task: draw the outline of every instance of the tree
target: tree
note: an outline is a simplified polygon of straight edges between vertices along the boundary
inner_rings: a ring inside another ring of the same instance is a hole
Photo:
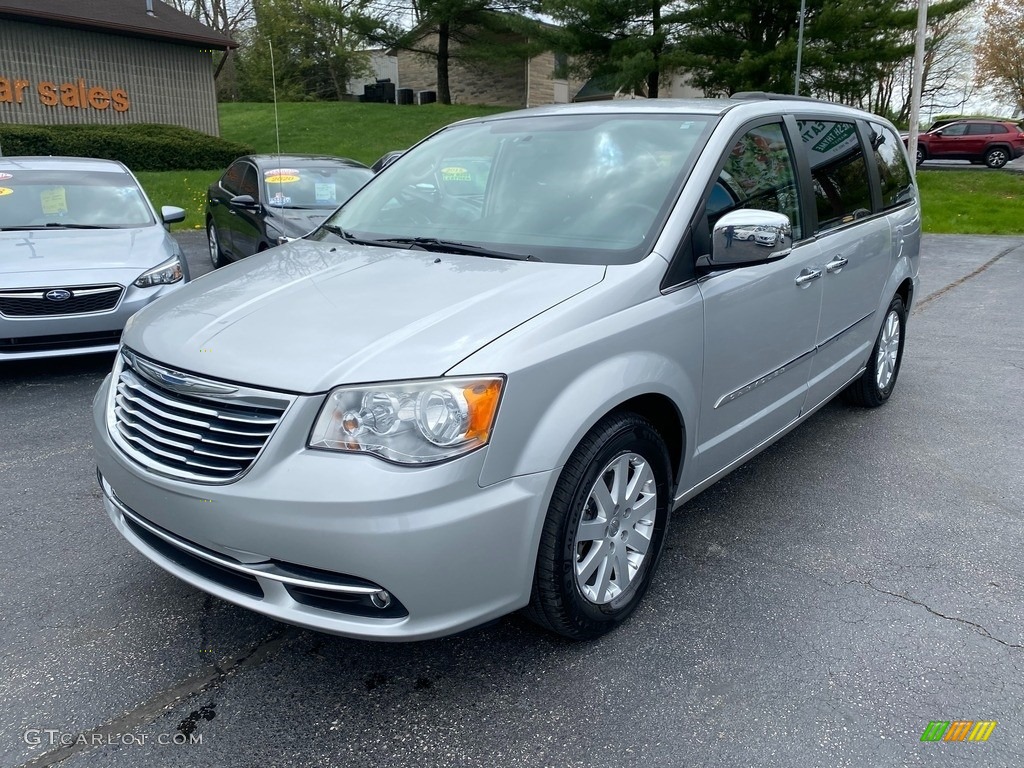
[[[683,66],[692,72],[692,83],[710,95],[724,95],[744,90],[764,90],[793,93],[799,22],[800,0],[784,0],[768,6],[756,0],[695,0],[682,16],[690,31],[681,43]],[[915,27],[916,13],[900,7],[900,0],[807,0],[800,91],[848,103],[861,103],[888,66],[909,56],[914,48],[902,39],[902,32]]]
[[[976,77],[979,85],[990,88],[998,97],[1013,105],[1018,112],[1024,113],[1024,0],[994,0],[986,7],[983,17],[983,28],[975,50]]]
[[[961,109],[973,93],[969,72],[972,50],[969,23],[975,0],[945,0],[929,4],[923,67],[922,109],[930,113],[940,111]],[[912,92],[913,60],[909,57],[889,65],[876,83],[865,107],[874,112],[889,115],[897,124],[906,125],[909,120]],[[903,33],[906,44],[911,45],[916,30],[908,30]],[[907,1],[907,7],[914,7],[914,3]]]
[[[371,0],[253,0],[256,26],[239,35],[243,44],[239,54],[239,97],[248,100],[267,100],[271,97],[272,85],[276,85],[279,98],[289,100],[308,98],[323,99],[340,99],[346,94],[348,78],[360,72],[364,66],[363,37],[353,30],[373,15]],[[276,78],[272,80],[271,63],[271,45]]]
[[[676,41],[681,30],[683,3],[672,0],[539,0],[536,11],[553,19],[560,27],[547,31],[546,37],[550,46],[571,55],[578,73],[611,79],[618,87],[642,89],[650,99],[658,97],[661,77],[673,70],[678,62],[674,55]]]

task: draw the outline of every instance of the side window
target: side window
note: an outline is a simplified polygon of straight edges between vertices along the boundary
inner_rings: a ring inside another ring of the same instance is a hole
[[[854,123],[825,120],[798,121],[798,125],[811,168],[818,221],[817,234],[847,224],[872,212],[870,187],[865,155]]]
[[[992,124],[988,126],[988,133],[993,134],[1003,134],[1009,132],[1007,127],[1003,125],[997,124]]]
[[[800,239],[800,211],[794,163],[781,123],[770,123],[751,129],[735,141],[705,205],[708,216],[709,234],[718,219],[729,211],[742,208],[770,211],[784,214],[789,217],[793,230],[793,239]]]
[[[957,137],[965,135],[967,130],[968,124],[964,123],[955,123],[941,128],[942,134],[945,137]]]
[[[259,200],[259,187],[256,169],[252,165],[246,164],[239,194],[245,195],[249,195],[255,200]]]
[[[238,160],[230,166],[221,179],[221,186],[228,192],[234,195],[240,194],[244,174],[247,164]]]
[[[902,142],[890,128],[871,124],[872,144],[881,180],[882,204],[884,209],[896,207],[912,200],[912,176],[903,151]]]

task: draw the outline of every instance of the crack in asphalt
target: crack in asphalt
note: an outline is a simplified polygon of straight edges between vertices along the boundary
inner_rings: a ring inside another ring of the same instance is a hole
[[[95,728],[81,731],[70,738],[70,744],[47,751],[22,764],[19,768],[48,768],[95,747],[105,745],[112,737],[127,733],[153,722],[177,703],[220,685],[227,679],[240,671],[260,665],[287,642],[297,637],[300,631],[292,626],[275,630],[262,641],[222,666],[216,664],[160,693],[121,716]],[[198,713],[205,719],[211,719],[201,709]]]
[[[935,292],[929,295],[917,303],[911,314],[917,314],[925,309],[928,304],[944,295],[951,290],[959,286],[982,273],[1011,252],[1023,247],[1019,245],[1015,245],[1007,248],[968,274],[956,280]]]
[[[982,625],[972,621],[958,617],[947,615],[935,610],[925,603],[903,594],[894,592],[880,588],[869,582],[855,581],[848,584],[858,584],[884,594],[907,602],[923,608],[934,616],[947,620],[965,624],[977,630],[977,634],[992,640],[1008,648],[1023,649],[1024,645],[1007,642],[993,635]]]

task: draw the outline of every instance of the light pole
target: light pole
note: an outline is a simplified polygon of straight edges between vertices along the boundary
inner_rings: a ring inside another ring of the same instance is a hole
[[[909,118],[908,153],[916,171],[916,161],[920,116],[920,109],[923,86],[924,53],[927,21],[927,0],[918,0],[918,15],[915,46],[910,114]]]
[[[798,46],[796,63],[795,82],[794,95],[800,95],[800,86],[803,44],[806,6],[806,0],[801,0],[798,37]]]

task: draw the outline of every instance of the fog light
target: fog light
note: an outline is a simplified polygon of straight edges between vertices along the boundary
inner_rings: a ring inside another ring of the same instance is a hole
[[[392,599],[389,593],[383,589],[379,591],[371,594],[370,599],[374,606],[379,609],[385,609],[390,606]]]

